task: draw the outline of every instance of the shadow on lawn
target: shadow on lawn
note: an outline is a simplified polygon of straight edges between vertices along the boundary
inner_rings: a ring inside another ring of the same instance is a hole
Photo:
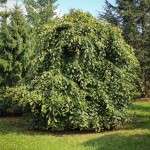
[[[87,134],[91,132],[81,132],[77,131],[69,132],[58,132],[42,131],[32,130],[28,128],[27,127],[24,123],[23,118],[9,118],[5,117],[7,118],[0,118],[0,134],[6,134],[13,133],[20,134],[37,135],[43,135],[50,134],[54,136],[59,136],[75,134]],[[144,129],[150,129],[150,109],[149,107],[145,107],[140,105],[136,105],[135,103],[134,108],[135,112],[137,112],[135,115],[133,122],[127,125],[123,128],[123,130],[127,130]],[[139,110],[141,112],[145,112],[143,113],[138,113]],[[105,140],[105,137],[104,138]]]
[[[93,150],[149,150],[150,146],[150,134],[142,135],[137,134],[130,136],[121,136],[117,134],[111,134],[113,135],[109,135],[103,136],[99,138],[94,139],[87,141],[84,143],[83,144],[87,149],[90,148]]]
[[[111,133],[109,136],[108,134],[101,137],[89,140],[83,143],[84,146],[93,150],[149,150],[150,148],[150,133],[145,133],[139,132],[139,134],[134,132],[135,131],[139,129],[146,130],[146,131],[150,130],[150,105],[140,105],[135,103],[133,106],[134,118],[132,123],[130,123],[123,128],[125,134],[127,133],[128,135],[119,134],[115,134]],[[132,132],[131,130],[133,130],[133,133]],[[128,133],[129,130],[129,134]]]
[[[1,117],[0,120],[0,134],[7,134],[11,133],[22,134],[33,134],[32,131],[27,130],[27,128],[24,123],[23,119],[20,117]]]
[[[133,107],[135,111],[141,111],[147,113],[145,112],[150,113],[150,107],[148,106],[143,106],[138,104],[134,104]],[[150,102],[146,102],[146,103],[150,103]],[[142,103],[142,102],[141,101],[141,103]]]
[[[149,107],[150,105],[146,106],[138,105],[139,104],[135,104],[134,103],[133,108],[134,115],[132,120],[133,122],[128,124],[124,129],[126,130],[127,128],[127,130],[130,129],[150,129],[150,107]],[[147,103],[149,103],[148,101]]]
[[[54,136],[59,137],[66,135],[76,135],[93,133],[94,132],[80,131],[75,130],[73,131],[53,131],[41,130],[31,129],[25,125],[23,118],[19,117],[13,118],[15,117],[7,117],[5,118],[0,118],[0,134],[7,134],[11,133],[20,134],[30,135],[34,136],[39,135],[50,135]]]

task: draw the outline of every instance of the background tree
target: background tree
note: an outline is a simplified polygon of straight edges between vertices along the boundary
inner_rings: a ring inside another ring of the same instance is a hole
[[[6,14],[2,16],[1,24],[0,37],[1,41],[0,42],[0,66],[1,82],[2,80],[1,85],[6,86],[12,86],[16,85],[18,81],[26,75],[28,69],[31,62],[31,58],[33,54],[34,48],[34,41],[33,37],[32,30],[26,20],[24,15],[22,11],[18,5],[14,5],[14,10],[9,13],[9,15]]]
[[[135,49],[135,53],[140,63],[141,67],[141,78],[145,87],[148,80],[150,83],[150,48],[149,50],[150,44],[149,36],[150,30],[150,1],[148,0],[116,0],[116,5],[114,6],[111,4],[106,0],[106,5],[104,14],[100,14],[99,18],[104,20],[109,23],[110,23],[115,26],[119,26],[123,31],[123,34],[124,38],[128,44],[132,45]]]
[[[7,0],[0,0],[0,4],[6,4]]]
[[[32,24],[33,25],[44,24],[50,22],[51,22],[53,15],[54,17],[54,12],[53,12],[56,8],[57,7],[53,4],[58,0],[24,0],[24,2],[27,12],[27,16],[29,20]]]

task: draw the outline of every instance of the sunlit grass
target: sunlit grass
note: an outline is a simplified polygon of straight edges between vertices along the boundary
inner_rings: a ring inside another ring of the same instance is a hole
[[[150,102],[135,102],[133,108],[133,113],[135,113],[134,121],[126,126],[120,130],[109,132],[97,133],[80,133],[82,134],[76,133],[60,133],[40,132],[29,130],[22,124],[21,118],[0,118],[0,150],[149,150],[150,148]]]

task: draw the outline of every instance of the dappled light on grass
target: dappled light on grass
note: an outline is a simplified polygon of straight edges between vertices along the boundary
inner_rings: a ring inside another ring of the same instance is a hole
[[[136,129],[134,130],[141,129],[146,129],[150,130],[150,102],[136,102],[135,104],[134,102],[133,109],[135,111],[133,111],[135,114],[133,119],[133,123],[131,123],[125,127],[127,128],[125,129]]]

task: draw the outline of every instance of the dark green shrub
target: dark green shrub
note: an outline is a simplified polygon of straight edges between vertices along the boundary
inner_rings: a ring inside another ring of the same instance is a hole
[[[61,22],[50,27],[46,24],[40,32],[41,36],[41,40],[44,44],[44,47],[34,61],[33,76],[34,78],[30,81],[28,85],[24,85],[16,88],[15,94],[15,99],[18,99],[27,110],[32,126],[37,128],[55,130],[70,130],[74,129],[85,130],[91,130],[100,131],[106,129],[111,129],[121,125],[127,121],[127,109],[136,91],[136,87],[137,77],[136,73],[138,66],[138,62],[134,55],[133,49],[125,43],[121,35],[121,31],[117,28],[105,24],[98,21],[89,14],[78,11],[73,11],[68,15],[64,16],[61,20]]]
[[[18,116],[22,115],[22,111],[23,113],[21,105],[19,105],[19,101],[18,101],[13,98],[15,97],[11,98],[13,96],[12,93],[12,91],[9,91],[10,94],[11,92],[11,95],[10,95],[7,93],[6,92],[4,88],[0,88],[0,116]],[[14,90],[13,91],[14,93]]]

